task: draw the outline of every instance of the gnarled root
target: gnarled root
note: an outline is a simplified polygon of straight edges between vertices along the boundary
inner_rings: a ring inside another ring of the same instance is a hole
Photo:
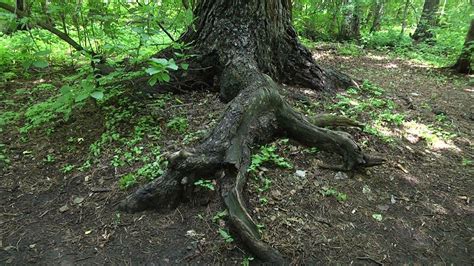
[[[228,72],[222,74],[229,79],[233,78],[232,82],[221,81],[221,89],[231,85],[233,90],[238,87],[245,89],[237,91],[237,95],[229,104],[219,123],[207,138],[191,152],[182,152],[170,156],[169,168],[164,175],[140,189],[125,199],[120,206],[122,210],[133,212],[140,211],[148,208],[159,209],[167,209],[176,206],[179,202],[187,186],[193,185],[195,179],[209,176],[220,170],[224,170],[224,174],[220,181],[223,200],[229,212],[229,219],[245,245],[247,245],[256,256],[265,261],[281,264],[285,263],[285,259],[278,251],[262,241],[257,227],[246,208],[242,193],[244,187],[247,180],[247,169],[250,163],[250,147],[255,144],[268,142],[278,133],[286,133],[290,137],[304,144],[340,154],[343,158],[343,164],[332,168],[340,170],[350,170],[380,164],[381,160],[369,159],[347,133],[334,131],[316,126],[292,108],[282,98],[278,92],[278,85],[269,77],[261,73],[248,61],[241,61],[226,68]]]

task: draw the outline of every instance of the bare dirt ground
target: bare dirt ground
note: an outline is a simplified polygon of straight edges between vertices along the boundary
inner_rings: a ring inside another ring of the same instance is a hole
[[[316,51],[317,60],[386,89],[382,97],[395,101],[398,112],[405,114],[405,124],[386,128],[394,139],[389,143],[355,128],[349,131],[366,150],[383,155],[387,160],[386,164],[362,172],[345,174],[317,168],[318,162],[337,160],[334,155],[312,151],[295,143],[276,140],[277,153],[293,164],[292,169],[280,169],[271,164],[260,169],[257,176],[272,180],[267,189],[259,190],[260,178],[252,179],[247,187],[248,205],[256,221],[261,224],[264,239],[289,257],[292,263],[391,264],[411,263],[468,265],[474,263],[474,182],[474,145],[473,141],[474,119],[474,88],[468,77],[452,75],[448,71],[432,69],[424,65],[393,58],[374,52],[357,57],[338,56],[334,51]],[[250,253],[240,246],[238,238],[228,243],[218,230],[226,228],[225,219],[212,219],[223,209],[218,192],[197,188],[193,199],[180,205],[175,211],[164,213],[149,211],[136,214],[119,213],[116,209],[117,202],[137,187],[124,191],[118,188],[118,180],[128,169],[110,166],[113,146],[103,151],[104,155],[90,169],[82,171],[75,169],[67,173],[61,170],[67,164],[79,166],[89,157],[89,146],[100,137],[105,127],[105,117],[101,109],[92,106],[76,113],[67,123],[59,122],[48,135],[41,129],[22,138],[16,129],[22,121],[5,127],[0,136],[11,163],[0,170],[0,264],[22,265],[28,263],[72,265],[109,264],[238,264],[249,261]],[[167,130],[165,123],[178,112],[189,119],[188,132],[210,129],[224,107],[214,94],[203,92],[178,96],[180,101],[169,101],[157,115],[156,125],[162,128],[161,138],[157,140],[162,152],[179,150],[184,144],[184,136]],[[34,102],[47,97],[49,92],[39,91],[28,94],[17,94],[17,89],[31,89],[41,82],[60,83],[58,73],[46,73],[41,78],[18,79],[0,85],[2,91],[1,108],[6,111],[17,111]],[[335,102],[334,96],[309,93],[304,89],[290,89],[305,96],[314,112],[324,112],[324,104]],[[150,114],[149,98],[139,98],[138,114]],[[437,127],[438,135],[449,132],[450,138],[432,137],[429,132]],[[135,121],[128,121],[120,126],[125,133]],[[327,191],[335,191],[346,198],[328,195]],[[44,161],[48,154],[56,156],[53,162]],[[294,103],[304,108],[305,104],[293,99]]]

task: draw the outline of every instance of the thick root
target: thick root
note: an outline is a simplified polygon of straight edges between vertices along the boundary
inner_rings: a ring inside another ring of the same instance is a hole
[[[139,189],[134,193],[130,195],[119,204],[120,210],[132,213],[142,211],[148,209],[167,210],[175,208],[183,199],[183,193],[185,189],[193,184],[194,180],[209,173],[214,173],[220,166],[221,158],[214,156],[209,156],[203,153],[193,153],[185,151],[179,151],[168,156],[169,163],[168,170],[161,176]]]
[[[331,166],[330,169],[348,171],[367,166],[369,164],[366,160],[367,156],[362,153],[362,151],[355,141],[346,132],[334,131],[328,129],[317,127],[310,122],[302,115],[298,113],[286,103],[279,110],[278,115],[277,115],[280,127],[286,131],[290,137],[302,143],[310,146],[317,147],[330,152],[335,152],[343,157],[343,164],[339,166]]]
[[[246,172],[248,171],[244,168],[237,174],[232,174],[236,171],[227,171],[231,176],[228,177],[222,187],[222,196],[229,213],[229,221],[237,232],[242,241],[252,252],[255,255],[260,259],[266,262],[270,262],[274,264],[285,264],[285,260],[279,251],[265,243],[261,239],[261,235],[256,224],[255,223],[245,207],[243,194],[243,187],[247,180]]]
[[[247,210],[242,192],[247,180],[247,169],[250,163],[250,148],[257,143],[266,143],[278,134],[285,133],[290,137],[304,144],[340,154],[343,158],[343,165],[331,168],[344,171],[380,164],[381,160],[369,159],[347,133],[322,128],[314,125],[327,126],[361,126],[361,124],[350,120],[327,116],[316,118],[312,123],[288,105],[282,98],[278,92],[279,87],[270,77],[259,72],[256,67],[252,67],[252,61],[239,60],[240,65],[228,66],[223,76],[233,80],[230,82],[221,81],[221,89],[232,89],[231,95],[237,95],[229,104],[219,123],[207,138],[191,152],[178,152],[169,156],[169,168],[163,176],[150,183],[125,199],[119,207],[124,211],[135,212],[149,208],[158,209],[169,209],[179,204],[187,186],[191,186],[197,178],[213,175],[220,170],[225,170],[220,182],[223,200],[229,212],[229,221],[244,244],[261,260],[278,264],[285,264],[285,259],[278,251],[262,241],[258,228]]]

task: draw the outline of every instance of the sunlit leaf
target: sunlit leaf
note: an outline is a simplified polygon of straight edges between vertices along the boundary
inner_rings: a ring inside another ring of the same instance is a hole
[[[35,67],[40,68],[45,68],[49,66],[47,65],[49,65],[47,61],[43,60],[38,60],[36,61],[35,61],[31,64]]]
[[[90,96],[95,99],[98,100],[102,100],[104,98],[104,94],[103,91],[95,91],[91,93]]]
[[[154,75],[162,71],[162,70],[156,68],[150,67],[152,68],[148,68],[144,71],[150,75]]]
[[[149,60],[157,64],[165,66],[168,64],[168,60],[163,58],[152,58]]]

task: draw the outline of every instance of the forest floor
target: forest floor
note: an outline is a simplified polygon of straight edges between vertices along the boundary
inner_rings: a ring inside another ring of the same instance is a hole
[[[320,161],[338,160],[335,156],[285,140],[275,140],[276,153],[293,165],[290,169],[283,169],[271,164],[259,168],[253,175],[247,187],[248,206],[257,222],[262,225],[263,239],[292,259],[292,263],[395,264],[407,263],[468,265],[474,261],[474,139],[474,87],[469,77],[454,75],[446,70],[436,70],[422,64],[390,57],[381,52],[366,52],[356,57],[340,56],[330,45],[315,49],[315,56],[320,63],[333,66],[360,79],[369,80],[371,85],[335,95],[318,94],[302,88],[289,88],[296,96],[288,100],[308,115],[328,112],[348,114],[373,126],[366,130],[350,129],[351,133],[366,151],[383,155],[387,160],[386,164],[360,172],[348,174],[317,168]],[[107,108],[98,108],[92,103],[73,114],[69,120],[21,135],[16,130],[24,124],[24,118],[5,126],[0,133],[3,153],[12,161],[0,170],[0,263],[21,265],[29,263],[72,265],[109,264],[192,264],[207,263],[245,264],[252,259],[250,254],[239,245],[239,240],[226,233],[225,219],[219,193],[196,186],[195,197],[169,213],[150,211],[135,214],[119,213],[116,204],[139,185],[125,190],[119,188],[119,179],[128,173],[136,172],[141,164],[130,157],[126,164],[113,163],[119,157],[152,156],[154,146],[160,152],[173,152],[195,143],[216,122],[224,107],[213,93],[197,92],[193,94],[141,96],[129,95],[126,102],[118,100]],[[50,97],[52,91],[39,84],[47,83],[60,88],[63,76],[69,73],[64,69],[59,72],[38,73],[27,79],[19,78],[0,84],[2,111],[20,112],[27,106]],[[110,140],[100,147],[100,156],[92,157],[91,144],[114,133],[125,136],[123,142]],[[93,167],[84,167],[88,159]],[[255,154],[262,149],[255,147]],[[115,121],[112,128],[108,122]]]

